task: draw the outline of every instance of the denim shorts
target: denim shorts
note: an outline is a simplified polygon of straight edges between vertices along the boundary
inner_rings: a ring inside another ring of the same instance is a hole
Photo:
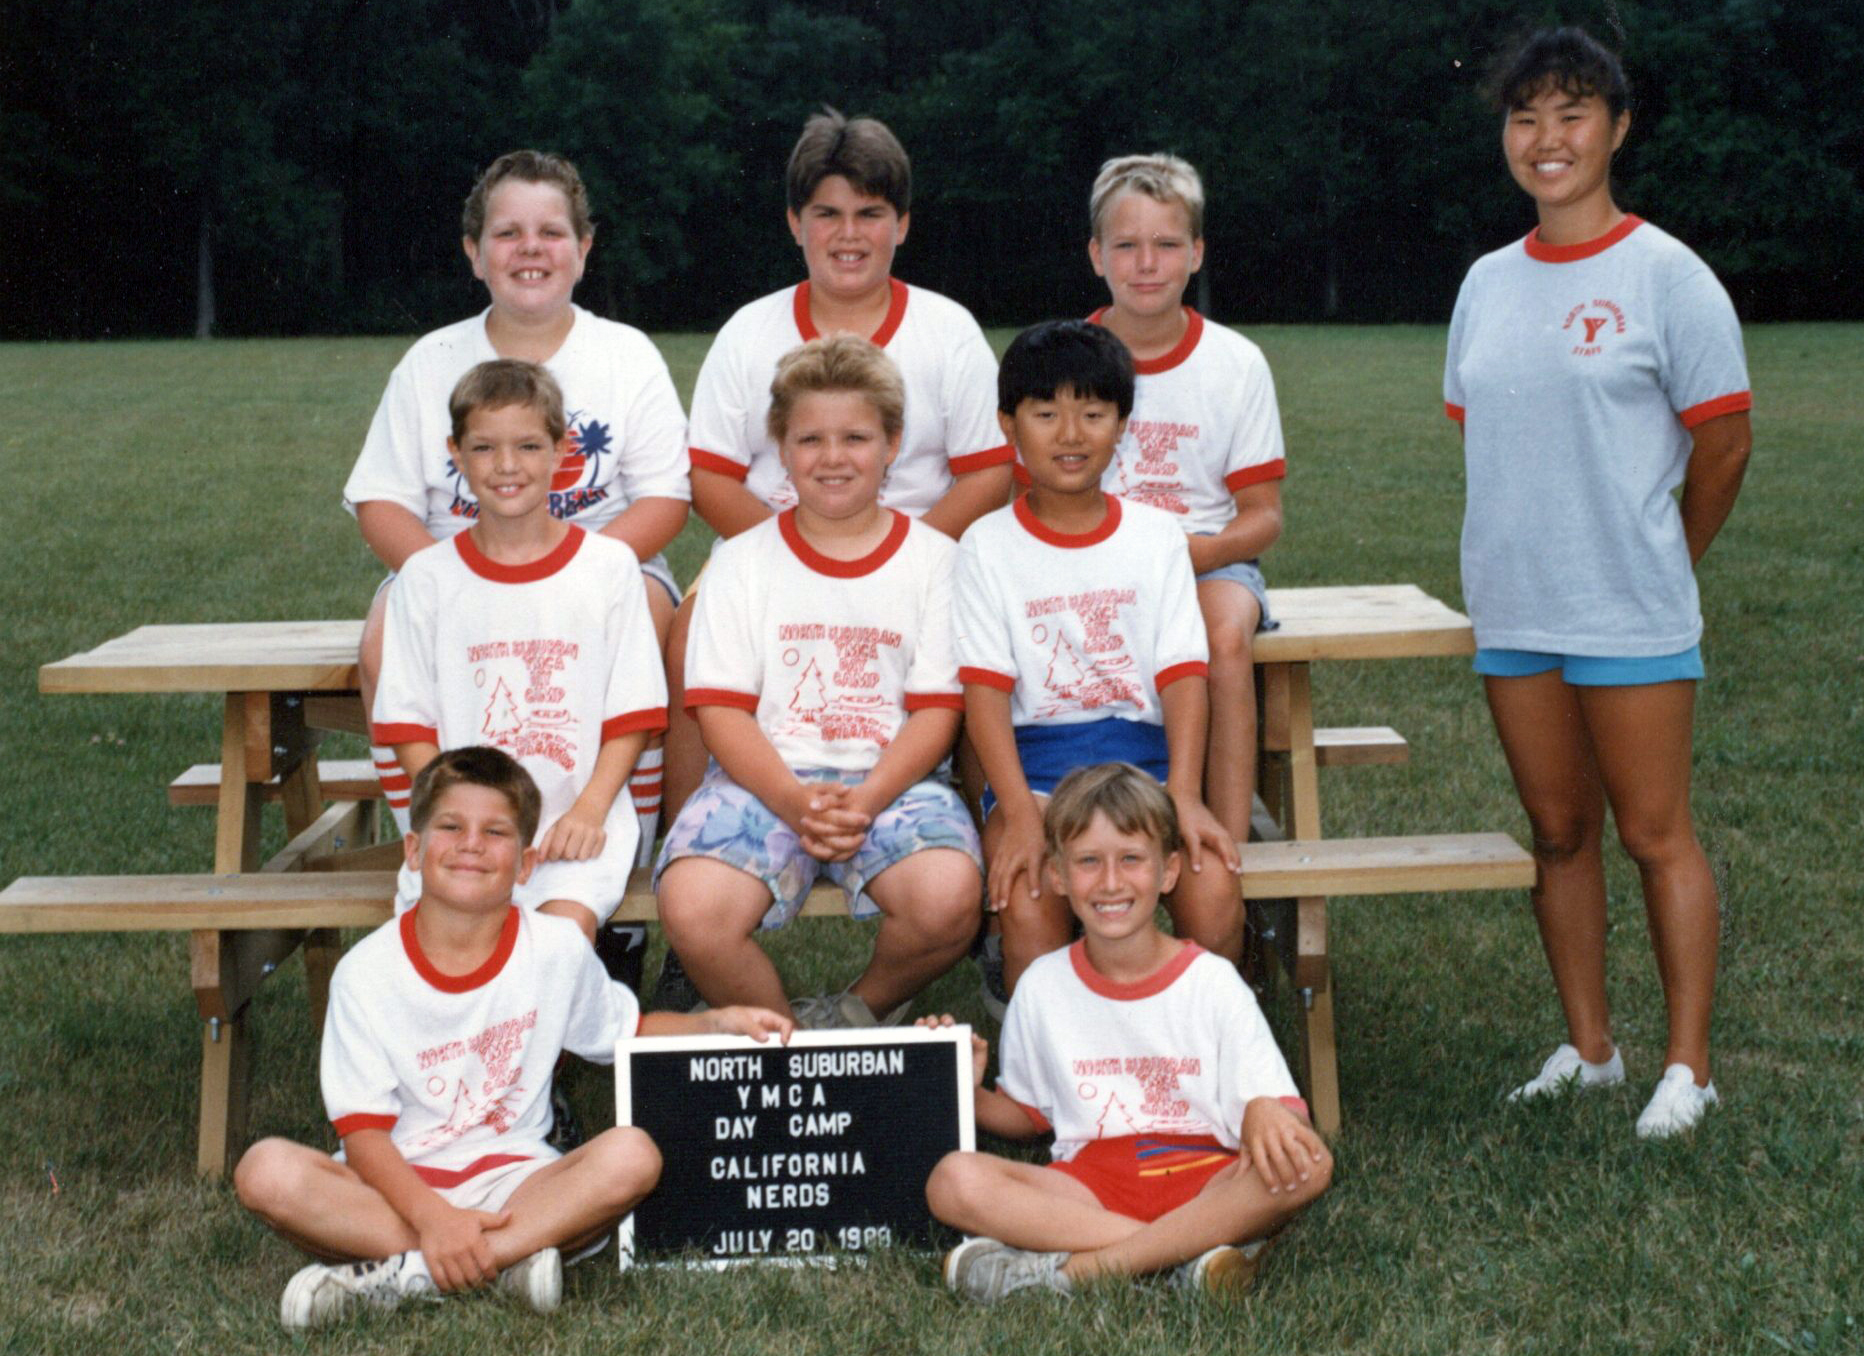
[[[1231,563],[1196,576],[1196,582],[1227,581],[1239,584],[1248,590],[1256,599],[1259,609],[1258,632],[1269,631],[1279,628],[1279,622],[1273,619],[1268,602],[1265,578],[1256,560]]]
[[[889,867],[915,853],[940,847],[964,852],[982,873],[981,847],[971,816],[952,787],[930,779],[911,786],[874,819],[859,850],[847,861],[825,863],[805,852],[797,832],[713,762],[666,836],[653,874],[656,889],[667,867],[679,859],[696,857],[719,861],[755,877],[769,889],[773,900],[759,927],[766,930],[781,927],[795,917],[819,875],[825,875],[845,891],[851,917],[868,919],[882,912],[865,892],[866,885]],[[796,769],[799,780],[860,784],[866,774],[815,769]]]
[[[1698,645],[1670,655],[1642,657],[1614,657],[1574,655],[1509,649],[1478,649],[1473,662],[1474,671],[1485,676],[1506,677],[1533,676],[1559,669],[1564,682],[1578,686],[1637,686],[1684,680],[1702,680],[1706,674]]]

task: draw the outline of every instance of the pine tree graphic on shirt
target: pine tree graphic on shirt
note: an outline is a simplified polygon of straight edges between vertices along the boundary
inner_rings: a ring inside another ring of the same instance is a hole
[[[820,666],[812,656],[799,679],[788,706],[802,722],[819,725],[829,704]]]
[[[1075,695],[1086,674],[1077,654],[1065,635],[1058,631],[1050,662],[1044,676],[1044,684],[1047,690],[1059,697],[1067,697]]]
[[[481,731],[490,740],[497,743],[515,739],[523,728],[523,717],[505,680],[499,677],[490,696]]]
[[[1135,1135],[1141,1132],[1117,1093],[1111,1093],[1096,1126],[1096,1137],[1103,1138]]]

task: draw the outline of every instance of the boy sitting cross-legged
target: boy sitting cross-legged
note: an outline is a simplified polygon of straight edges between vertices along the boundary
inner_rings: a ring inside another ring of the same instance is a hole
[[[1053,1163],[1041,1166],[980,1153],[954,1152],[940,1162],[926,1186],[936,1218],[971,1235],[945,1259],[945,1280],[957,1292],[984,1304],[1029,1286],[1067,1293],[1096,1276],[1145,1274],[1177,1266],[1180,1281],[1200,1289],[1236,1289],[1250,1282],[1266,1238],[1325,1191],[1331,1180],[1332,1158],[1312,1128],[1261,1013],[1233,966],[1155,927],[1156,905],[1180,874],[1182,842],[1172,801],[1152,779],[1128,764],[1077,769],[1057,786],[1045,818],[1049,888],[1067,899],[1085,934],[1079,943],[1036,960],[1012,998],[1002,1033],[1001,1074],[996,1090],[983,1088],[986,1044],[974,1037],[978,1126],[1007,1139],[1054,1131]]]
[[[234,1175],[240,1202],[304,1250],[340,1264],[307,1266],[292,1277],[281,1299],[281,1320],[294,1330],[329,1322],[361,1302],[388,1309],[403,1300],[492,1283],[543,1313],[556,1309],[562,1291],[559,1248],[592,1244],[656,1184],[660,1153],[639,1129],[613,1127],[561,1158],[544,1140],[551,1126],[550,1075],[563,1049],[607,1063],[620,1037],[715,1032],[788,1039],[790,1019],[754,1009],[722,1009],[696,1016],[641,1013],[630,990],[611,980],[572,923],[515,907],[511,892],[535,866],[540,794],[521,766],[497,749],[470,746],[439,755],[414,780],[406,858],[422,882],[418,905],[360,941],[334,971],[319,1071],[327,1110],[343,1144],[337,1157],[281,1139],[262,1140],[244,1155]]]
[[[1004,978],[1009,987],[1037,956],[1068,943],[1073,927],[1065,898],[1043,887],[1042,800],[1071,769],[1116,759],[1133,762],[1166,784],[1185,832],[1188,866],[1166,901],[1178,932],[1232,962],[1240,957],[1243,917],[1235,841],[1201,801],[1207,715],[1205,634],[1183,532],[1171,514],[1104,493],[1101,485],[1135,398],[1131,353],[1109,329],[1082,321],[1052,321],[1019,334],[1006,351],[999,372],[999,422],[1015,444],[1030,486],[1011,506],[978,519],[959,542],[953,611],[968,734],[988,779],[984,836],[989,908],[1001,916]]]
[[[591,940],[625,893],[641,828],[630,799],[621,793],[648,739],[667,724],[664,670],[635,555],[625,544],[553,517],[550,485],[566,450],[562,394],[548,371],[533,363],[499,358],[472,367],[451,392],[449,449],[479,508],[471,528],[408,558],[390,590],[372,721],[375,743],[392,748],[411,778],[444,749],[486,743],[510,752],[535,779],[544,798],[537,868],[518,888],[518,904],[571,918]],[[397,907],[412,906],[420,886],[411,869],[402,871]]]

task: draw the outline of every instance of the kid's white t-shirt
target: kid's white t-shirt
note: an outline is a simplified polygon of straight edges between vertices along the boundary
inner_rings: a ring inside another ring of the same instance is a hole
[[[896,364],[906,389],[901,449],[879,493],[881,504],[918,518],[943,498],[958,475],[1012,462],[1013,454],[996,420],[996,361],[978,325],[965,308],[939,294],[892,280],[892,309],[872,340]],[[796,495],[765,426],[778,359],[818,334],[809,312],[808,282],[747,303],[719,331],[705,359],[694,390],[689,435],[691,466],[736,478],[773,511],[795,507]]]
[[[1009,506],[984,516],[968,529],[958,545],[953,614],[961,682],[987,685],[1012,694],[1012,725],[1070,724],[1112,717],[1163,725],[1159,691],[1180,679],[1207,674],[1208,648],[1184,535],[1177,519],[1161,510],[1107,496],[1104,522],[1090,533],[1058,534],[1038,521],[1022,495]]]
[[[552,481],[550,513],[596,532],[635,501],[646,498],[690,499],[684,416],[666,363],[647,336],[631,326],[600,318],[576,305],[571,331],[556,354],[544,364],[564,391],[570,451]],[[342,497],[352,516],[361,502],[386,501],[412,512],[441,541],[471,525],[479,506],[448,454],[449,398],[458,381],[475,365],[498,357],[484,331],[488,312],[429,333],[414,344],[393,371]]]
[[[1696,424],[1752,406],[1739,323],[1726,293],[1707,266],[1683,244],[1633,215],[1606,236],[1574,247],[1546,246],[1534,235],[1478,259],[1462,284],[1450,329],[1444,388],[1446,412],[1463,424],[1467,486],[1461,557],[1464,597],[1480,647],[1637,658],[1677,653],[1697,643],[1702,630],[1697,588],[1674,491],[1684,477]]]
[[[1133,411],[1101,485],[1109,493],[1173,513],[1186,533],[1217,533],[1236,516],[1235,493],[1248,486],[1286,477],[1285,450],[1273,380],[1267,363],[1257,345],[1228,327],[1207,324],[1197,312],[1186,307],[1186,334],[1172,351],[1155,359],[1135,363],[1136,387]],[[1089,318],[1103,324],[1105,307]]]
[[[1040,1130],[1054,1130],[1053,1159],[1068,1160],[1094,1139],[1143,1135],[1210,1135],[1231,1150],[1239,1146],[1243,1111],[1251,1100],[1263,1096],[1299,1101],[1291,1075],[1257,1004],[1233,966],[1189,941],[1159,973],[1137,984],[1117,984],[1094,970],[1080,941],[1036,959],[1018,982],[1003,1023],[999,1090],[1021,1106]]]
[[[451,976],[437,971],[418,946],[417,909],[383,925],[350,949],[333,972],[320,1059],[320,1080],[327,1113],[339,1137],[367,1129],[387,1130],[400,1153],[431,1186],[451,1186],[489,1169],[520,1159],[557,1156],[544,1142],[551,1126],[550,1085],[563,1049],[595,1062],[612,1063],[616,1041],[636,1033],[641,1012],[628,987],[609,978],[578,928],[567,920],[511,908],[492,957],[471,975]]]
[[[963,709],[950,633],[953,543],[943,534],[896,510],[884,542],[861,560],[837,561],[813,549],[796,527],[794,510],[787,510],[718,545],[708,566],[688,639],[686,706],[722,705],[750,711],[788,767],[864,772],[872,768],[913,711],[938,707]]]

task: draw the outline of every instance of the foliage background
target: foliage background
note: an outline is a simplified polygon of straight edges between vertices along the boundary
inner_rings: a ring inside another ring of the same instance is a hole
[[[0,290],[0,336],[415,332],[454,319],[481,299],[457,253],[457,209],[477,169],[503,150],[530,143],[568,152],[591,180],[600,228],[584,303],[649,327],[705,328],[799,272],[781,220],[781,166],[803,118],[822,102],[883,117],[916,155],[915,219],[902,270],[999,324],[1085,309],[1100,295],[1084,258],[1086,191],[1103,157],[1137,149],[1173,148],[1203,168],[1211,194],[1207,310],[1226,320],[1442,321],[1467,263],[1531,226],[1531,208],[1503,172],[1480,74],[1513,34],[1549,21],[1578,22],[1623,50],[1637,97],[1633,133],[1618,166],[1621,201],[1695,246],[1725,280],[1746,320],[1864,316],[1864,32],[1854,0],[1575,0],[1560,9],[1530,0],[1440,0],[1407,7],[1332,0],[1165,0],[1143,7],[1036,0],[506,0],[0,0],[0,211],[9,223]]]

